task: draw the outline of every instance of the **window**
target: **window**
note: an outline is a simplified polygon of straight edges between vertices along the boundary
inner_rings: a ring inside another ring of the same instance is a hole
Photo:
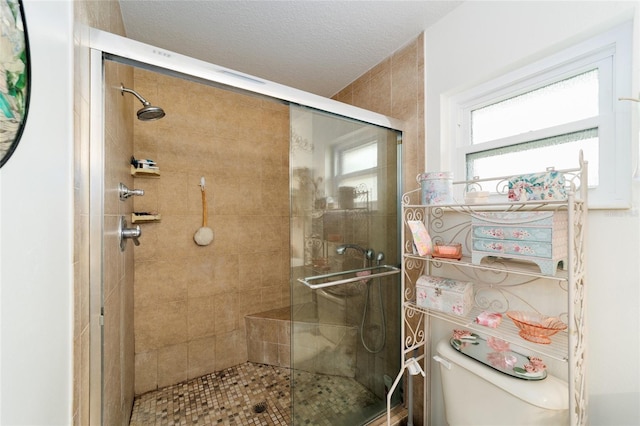
[[[367,192],[367,200],[358,200],[373,202],[377,201],[378,197],[377,191],[378,157],[378,144],[377,140],[367,139],[345,147],[336,148],[335,156],[336,188],[345,187],[366,188]],[[334,193],[338,193],[337,189]]]
[[[631,166],[631,120],[629,103],[619,102],[617,97],[624,97],[631,93],[631,24],[622,26],[457,95],[451,99],[452,130],[457,148],[453,152],[454,174],[462,179],[483,178],[543,171],[551,166],[558,170],[578,167],[578,155],[581,150],[589,164],[589,207],[628,208],[630,200]]]

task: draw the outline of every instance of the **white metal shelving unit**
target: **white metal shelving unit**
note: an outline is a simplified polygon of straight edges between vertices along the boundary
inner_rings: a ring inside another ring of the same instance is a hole
[[[406,193],[402,196],[402,218],[404,226],[402,238],[402,280],[403,303],[402,348],[403,371],[409,370],[417,360],[426,373],[424,411],[425,425],[430,423],[431,345],[431,319],[436,318],[477,333],[502,339],[544,359],[551,358],[566,366],[569,392],[570,425],[586,425],[585,352],[585,257],[584,250],[587,214],[587,164],[580,153],[578,169],[558,170],[566,179],[567,200],[547,202],[543,201],[509,202],[506,197],[508,177],[502,177],[454,182],[458,195],[467,190],[489,190],[482,185],[496,185],[491,190],[501,195],[495,203],[492,198],[485,204],[420,205],[420,188]],[[485,259],[479,264],[471,263],[471,217],[475,212],[494,212],[539,211],[566,212],[568,223],[567,242],[567,260],[554,276],[542,275],[538,266],[532,263],[497,257]],[[500,326],[494,329],[476,324],[474,320],[481,311],[486,310],[505,313],[514,304],[524,304],[530,308],[549,315],[545,306],[534,306],[539,300],[532,302],[512,291],[516,287],[557,292],[563,295],[562,310],[552,314],[561,317],[568,326],[567,330],[552,337],[552,343],[548,345],[533,343],[521,338],[515,325],[505,316]],[[425,274],[444,276],[452,270],[474,281],[474,307],[467,316],[450,315],[416,305],[415,283],[419,276]],[[460,260],[436,258],[414,254],[412,237],[407,224],[411,220],[422,220],[433,241],[462,243],[464,257]]]

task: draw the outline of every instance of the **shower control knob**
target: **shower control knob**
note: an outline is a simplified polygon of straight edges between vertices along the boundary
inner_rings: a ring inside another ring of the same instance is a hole
[[[128,197],[133,196],[143,196],[144,194],[144,190],[140,189],[134,189],[130,190],[127,186],[121,183],[119,185],[119,197],[121,201],[125,201]]]
[[[124,251],[126,247],[126,243],[127,239],[133,239],[134,245],[138,246],[140,245],[139,238],[141,235],[141,229],[139,225],[137,225],[133,228],[128,228],[126,219],[121,215],[119,227],[120,247],[121,251]]]
[[[140,245],[138,238],[140,237],[141,233],[141,229],[139,225],[135,225],[137,226],[134,228],[126,228],[122,229],[122,237],[124,238],[128,238],[133,239],[135,245],[138,246]]]

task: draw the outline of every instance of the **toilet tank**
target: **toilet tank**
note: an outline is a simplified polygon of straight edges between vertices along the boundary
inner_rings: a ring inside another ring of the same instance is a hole
[[[551,375],[542,380],[532,381],[510,377],[487,366],[457,351],[450,346],[449,339],[443,339],[437,344],[436,351],[446,361],[440,363],[445,414],[449,426],[476,425],[551,425],[555,426],[569,424],[569,401],[568,386],[566,382]],[[449,368],[444,364],[449,364]]]

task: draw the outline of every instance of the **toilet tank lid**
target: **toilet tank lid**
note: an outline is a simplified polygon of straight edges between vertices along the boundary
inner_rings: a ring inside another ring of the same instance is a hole
[[[457,351],[450,346],[449,339],[444,339],[438,342],[436,349],[439,355],[447,359],[458,366],[467,370],[471,373],[498,387],[516,397],[532,405],[547,409],[559,410],[568,409],[569,405],[568,385],[565,381],[549,374],[544,380],[532,381],[524,380],[508,376],[489,367]],[[446,369],[442,368],[443,374],[446,374]]]

